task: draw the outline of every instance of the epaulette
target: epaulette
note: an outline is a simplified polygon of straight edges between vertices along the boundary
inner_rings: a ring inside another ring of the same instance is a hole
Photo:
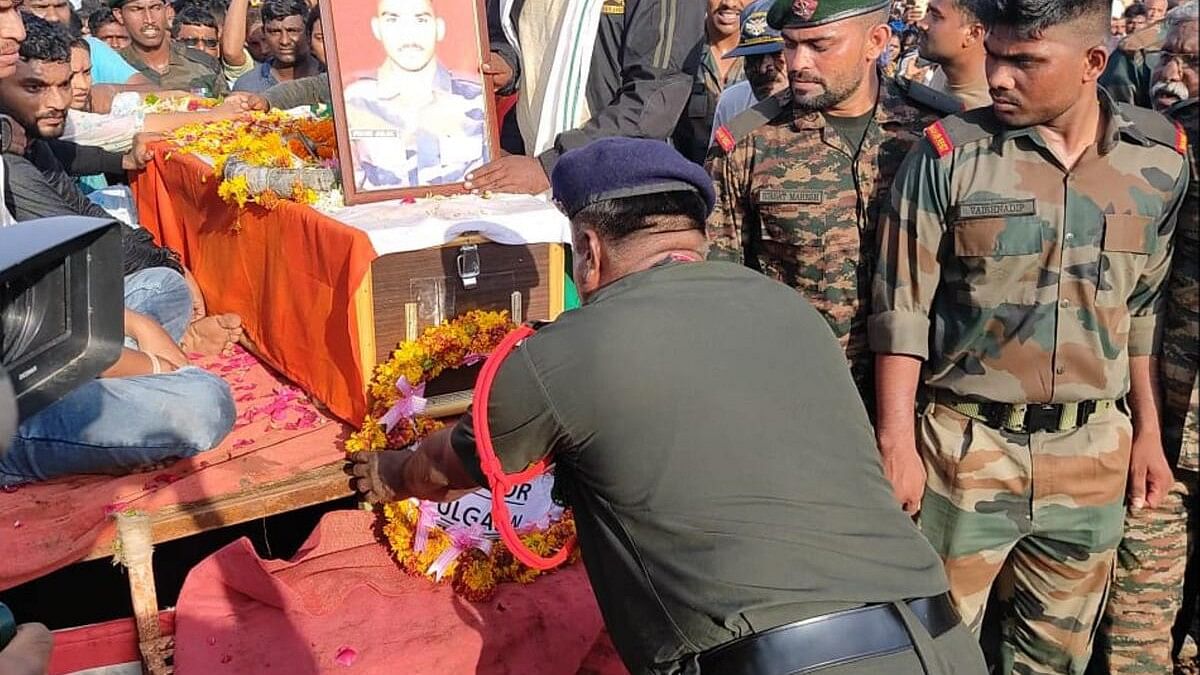
[[[1118,111],[1122,118],[1130,123],[1134,133],[1152,142],[1169,147],[1186,156],[1188,143],[1187,136],[1182,126],[1155,111],[1125,103],[1117,103]],[[1129,126],[1122,126],[1121,131],[1129,131]]]
[[[714,142],[726,153],[731,152],[737,144],[755,130],[779,116],[787,108],[791,96],[785,93],[767,97],[741,113],[714,131]]]
[[[189,60],[203,65],[214,70],[214,72],[219,73],[220,69],[218,60],[206,53],[193,48],[184,48],[183,53],[184,57]]]
[[[908,78],[897,77],[893,80],[909,99],[922,106],[933,110],[943,115],[949,115],[962,112],[964,107],[960,100],[950,95]]]
[[[997,130],[997,124],[990,106],[959,113],[943,118],[925,128],[924,134],[940,159],[948,155],[957,147],[994,136]]]
[[[1118,50],[1127,53],[1134,53],[1144,51],[1154,51],[1161,50],[1165,37],[1167,25],[1164,20],[1144,27],[1121,39],[1117,46]]]

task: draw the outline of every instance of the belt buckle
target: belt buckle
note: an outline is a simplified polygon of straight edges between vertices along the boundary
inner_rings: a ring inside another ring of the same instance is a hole
[[[1058,431],[1061,424],[1062,412],[1060,406],[1053,404],[1028,404],[1025,419],[1025,432],[1030,434],[1040,431]]]

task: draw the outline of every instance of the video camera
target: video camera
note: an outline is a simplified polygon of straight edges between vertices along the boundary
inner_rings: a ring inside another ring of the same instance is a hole
[[[120,227],[116,221],[79,217],[58,217],[24,222],[0,229],[0,456],[6,449],[20,421],[31,416],[110,367],[119,357],[123,343],[123,271]],[[15,623],[7,608],[0,602],[0,650],[15,636]]]

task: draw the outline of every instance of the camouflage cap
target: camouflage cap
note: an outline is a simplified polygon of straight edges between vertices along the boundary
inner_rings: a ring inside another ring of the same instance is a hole
[[[872,12],[886,9],[892,6],[891,0],[774,0],[768,14],[768,22],[771,27],[780,30],[787,28],[805,28],[823,25],[863,15]]]
[[[736,48],[723,55],[725,59],[743,56],[772,53],[782,51],[782,38],[779,31],[768,24],[767,15],[774,0],[756,0],[745,7],[740,15],[741,27],[741,35],[740,40]]]

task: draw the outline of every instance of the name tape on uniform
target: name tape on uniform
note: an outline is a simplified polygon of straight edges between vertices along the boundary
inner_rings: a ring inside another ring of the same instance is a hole
[[[959,204],[958,209],[958,219],[972,219],[1015,216],[1029,216],[1036,215],[1036,200],[1032,199],[1022,200],[968,204]]]
[[[764,189],[758,192],[758,203],[762,204],[777,203],[794,203],[817,204],[824,202],[823,191],[819,190]]]

